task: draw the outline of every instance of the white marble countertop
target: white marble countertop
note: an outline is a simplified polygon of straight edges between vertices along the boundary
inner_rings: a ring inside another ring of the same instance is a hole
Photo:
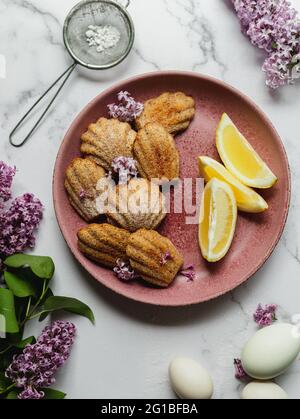
[[[262,54],[248,42],[239,31],[239,23],[227,0],[198,1],[194,0],[133,0],[129,10],[135,22],[137,34],[135,46],[130,58],[118,68],[97,75],[80,71],[70,80],[52,112],[26,147],[17,150],[8,144],[8,133],[23,112],[70,62],[62,41],[62,28],[64,17],[77,0],[0,0],[0,67],[6,60],[6,78],[0,71],[0,159],[18,166],[18,175],[15,181],[15,193],[29,191],[35,193],[46,206],[45,218],[39,234],[35,253],[53,256],[57,269],[54,287],[56,294],[78,297],[89,304],[95,313],[97,323],[94,328],[86,319],[69,316],[78,326],[78,338],[70,362],[60,373],[55,387],[67,392],[69,398],[172,398],[173,394],[168,383],[167,368],[170,360],[177,355],[191,356],[208,368],[215,382],[215,398],[239,398],[240,383],[235,380],[232,362],[234,357],[239,356],[242,346],[255,329],[251,316],[258,303],[277,303],[280,307],[280,315],[287,319],[291,314],[300,313],[300,258],[299,254],[300,232],[299,212],[300,200],[297,191],[300,186],[300,156],[299,127],[300,83],[271,94],[264,84],[264,76],[261,70]],[[58,229],[52,203],[51,181],[55,158],[63,136],[73,119],[89,100],[114,82],[130,76],[160,69],[192,70],[211,75],[230,83],[252,98],[270,117],[280,134],[288,152],[293,180],[293,196],[289,220],[282,239],[272,257],[253,279],[233,292],[215,301],[190,308],[170,309],[157,308],[134,303],[116,295],[93,282],[73,259]],[[292,397],[300,399],[300,361],[278,380]],[[293,0],[294,5],[300,10],[300,0]]]

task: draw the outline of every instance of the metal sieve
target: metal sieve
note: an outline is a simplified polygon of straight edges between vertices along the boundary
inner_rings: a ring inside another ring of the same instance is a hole
[[[52,84],[27,112],[18,123],[9,136],[10,143],[15,147],[21,147],[32,135],[49,110],[77,65],[80,65],[92,70],[103,70],[111,68],[118,65],[127,57],[131,50],[134,42],[135,32],[133,21],[126,9],[130,4],[130,0],[125,0],[124,6],[114,0],[83,0],[74,7],[66,17],[63,29],[63,37],[65,46],[68,52],[74,61],[70,67]],[[89,46],[86,40],[86,32],[89,25],[100,26],[110,25],[119,30],[121,37],[117,45],[100,53],[94,48]],[[14,142],[14,135],[37,106],[53,89],[60,81],[61,83],[59,87],[49,103],[31,130],[21,142]]]

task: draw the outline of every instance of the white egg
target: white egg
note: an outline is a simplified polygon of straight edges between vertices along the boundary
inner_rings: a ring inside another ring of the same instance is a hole
[[[171,363],[169,367],[169,375],[172,387],[180,399],[194,399],[198,400],[211,399],[214,391],[212,379],[206,369],[205,369],[194,360],[187,358],[176,358]]]
[[[264,328],[259,331],[249,340],[244,349],[242,355],[242,364],[245,370],[250,377],[260,380],[270,380],[280,375],[287,370],[297,357],[300,351],[300,335],[296,327],[289,324],[277,324]]]
[[[281,387],[276,384],[272,382],[260,382],[254,381],[256,382],[252,382],[245,387],[242,393],[242,400],[251,400],[260,399],[264,400],[279,399],[288,399],[288,395]]]

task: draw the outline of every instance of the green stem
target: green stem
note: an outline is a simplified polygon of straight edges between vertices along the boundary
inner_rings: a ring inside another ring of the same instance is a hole
[[[33,297],[29,297],[28,303],[26,311],[25,318],[28,316],[31,304],[32,298]]]
[[[35,310],[38,308],[41,302],[45,296],[46,292],[47,292],[49,287],[47,286],[46,285],[46,280],[44,280],[42,292],[40,297],[37,302],[33,307],[31,311],[30,310],[30,303],[28,308],[27,306],[26,316],[22,322],[21,321],[20,328],[24,326],[27,321],[37,317],[37,315],[34,315]],[[31,301],[30,302],[31,304]]]
[[[15,388],[15,384],[13,384],[11,385],[4,390],[2,391],[0,391],[0,395],[4,394],[11,390],[11,389]]]
[[[2,355],[6,353],[8,351],[13,347],[13,345],[9,345],[7,348],[0,352],[0,355]]]
[[[40,312],[35,314],[28,318],[30,319],[27,320],[31,320],[38,317],[44,313],[44,311],[42,311]]]

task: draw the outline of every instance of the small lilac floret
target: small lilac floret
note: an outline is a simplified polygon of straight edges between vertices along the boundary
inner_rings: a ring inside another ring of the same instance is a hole
[[[122,183],[127,183],[131,178],[135,178],[138,176],[137,161],[132,158],[128,157],[121,156],[116,158],[115,158],[112,163],[112,167],[113,173],[117,174],[119,177],[119,182]]]
[[[242,365],[242,363],[240,359],[236,359],[234,360],[235,374],[235,378],[239,380],[244,380],[249,377],[248,376],[244,369]]]
[[[117,262],[116,266],[113,270],[118,279],[124,282],[129,282],[134,280],[135,278],[136,280],[136,275],[134,271],[130,266],[129,263],[127,263],[123,261],[120,259],[118,259]]]
[[[120,91],[117,96],[119,103],[113,103],[108,105],[108,109],[110,117],[120,120],[122,122],[129,122],[127,123],[133,122],[136,118],[140,116],[144,109],[144,105],[136,100],[131,96],[129,92],[125,91]]]
[[[188,278],[189,281],[194,281],[196,278],[196,274],[194,265],[191,264],[183,268],[184,269],[180,272],[180,276],[181,275],[185,277]]]
[[[260,304],[259,304],[253,316],[255,321],[259,326],[264,327],[272,325],[275,320],[276,322],[276,314],[277,306],[273,304],[269,304],[264,307]]]

